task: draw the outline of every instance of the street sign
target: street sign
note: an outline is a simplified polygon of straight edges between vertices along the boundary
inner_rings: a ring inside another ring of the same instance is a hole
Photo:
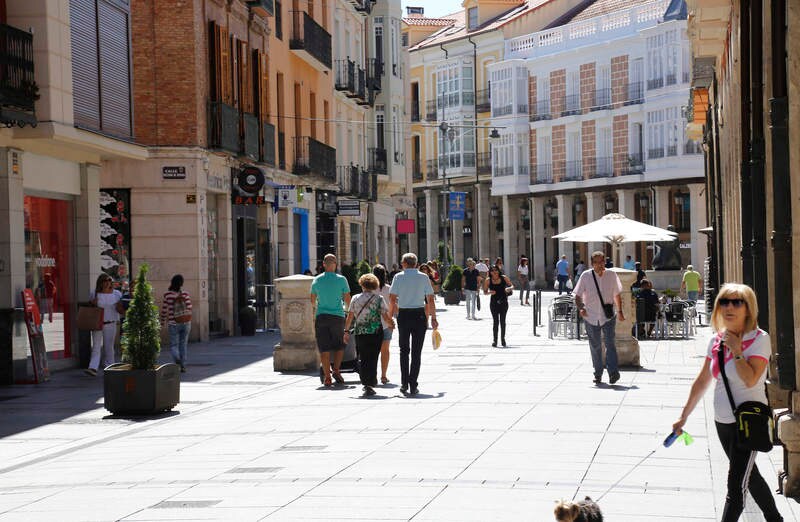
[[[162,179],[186,179],[186,166],[162,166]]]
[[[298,202],[297,191],[296,186],[292,185],[282,185],[277,188],[278,196],[278,204],[279,208],[287,208],[296,206]]]
[[[464,220],[465,218],[466,192],[455,192],[451,191],[449,194],[449,219],[454,220]]]
[[[337,202],[338,212],[338,216],[360,216],[360,201],[354,200],[339,199]]]

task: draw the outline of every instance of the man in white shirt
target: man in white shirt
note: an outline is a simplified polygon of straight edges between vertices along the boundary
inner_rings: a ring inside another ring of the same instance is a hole
[[[479,271],[484,280],[488,274],[489,270],[489,268],[484,259],[480,259],[478,263],[475,265],[475,269]]]
[[[605,268],[605,254],[600,251],[592,252],[591,259],[592,269],[584,271],[573,291],[579,312],[585,324],[594,370],[594,383],[599,385],[602,381],[603,368],[601,335],[605,340],[606,352],[606,367],[609,374],[609,382],[614,385],[620,378],[617,363],[617,355],[615,343],[615,329],[617,316],[620,321],[624,321],[620,294],[622,290],[621,283],[616,273]],[[616,314],[613,312],[616,303]]]

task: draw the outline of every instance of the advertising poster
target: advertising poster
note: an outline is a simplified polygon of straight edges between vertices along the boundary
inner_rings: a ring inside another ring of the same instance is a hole
[[[31,289],[27,288],[22,291],[22,296],[26,326],[27,328],[33,366],[35,382],[37,383],[49,380],[49,369],[47,359],[46,347],[44,337],[42,330],[41,317],[34,293]]]
[[[131,232],[130,219],[130,189],[100,189],[100,216],[101,256],[102,270],[112,278],[116,288],[127,288],[130,283],[130,271],[131,261],[130,250]]]

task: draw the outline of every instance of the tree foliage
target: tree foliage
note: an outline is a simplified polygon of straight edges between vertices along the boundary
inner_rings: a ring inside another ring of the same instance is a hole
[[[443,285],[443,290],[448,291],[460,290],[463,273],[463,269],[458,265],[451,265],[448,273]]]
[[[122,339],[123,361],[130,364],[133,369],[141,370],[154,369],[160,350],[160,326],[158,308],[155,304],[152,293],[152,287],[146,279],[146,275],[149,269],[148,264],[142,264],[134,285],[133,296],[126,314]]]

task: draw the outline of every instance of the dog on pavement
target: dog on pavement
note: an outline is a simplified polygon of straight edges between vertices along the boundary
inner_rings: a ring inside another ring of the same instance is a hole
[[[576,503],[562,500],[556,502],[556,506],[554,510],[555,517],[557,522],[603,522],[603,516],[601,511],[599,505],[587,496],[584,500]]]

